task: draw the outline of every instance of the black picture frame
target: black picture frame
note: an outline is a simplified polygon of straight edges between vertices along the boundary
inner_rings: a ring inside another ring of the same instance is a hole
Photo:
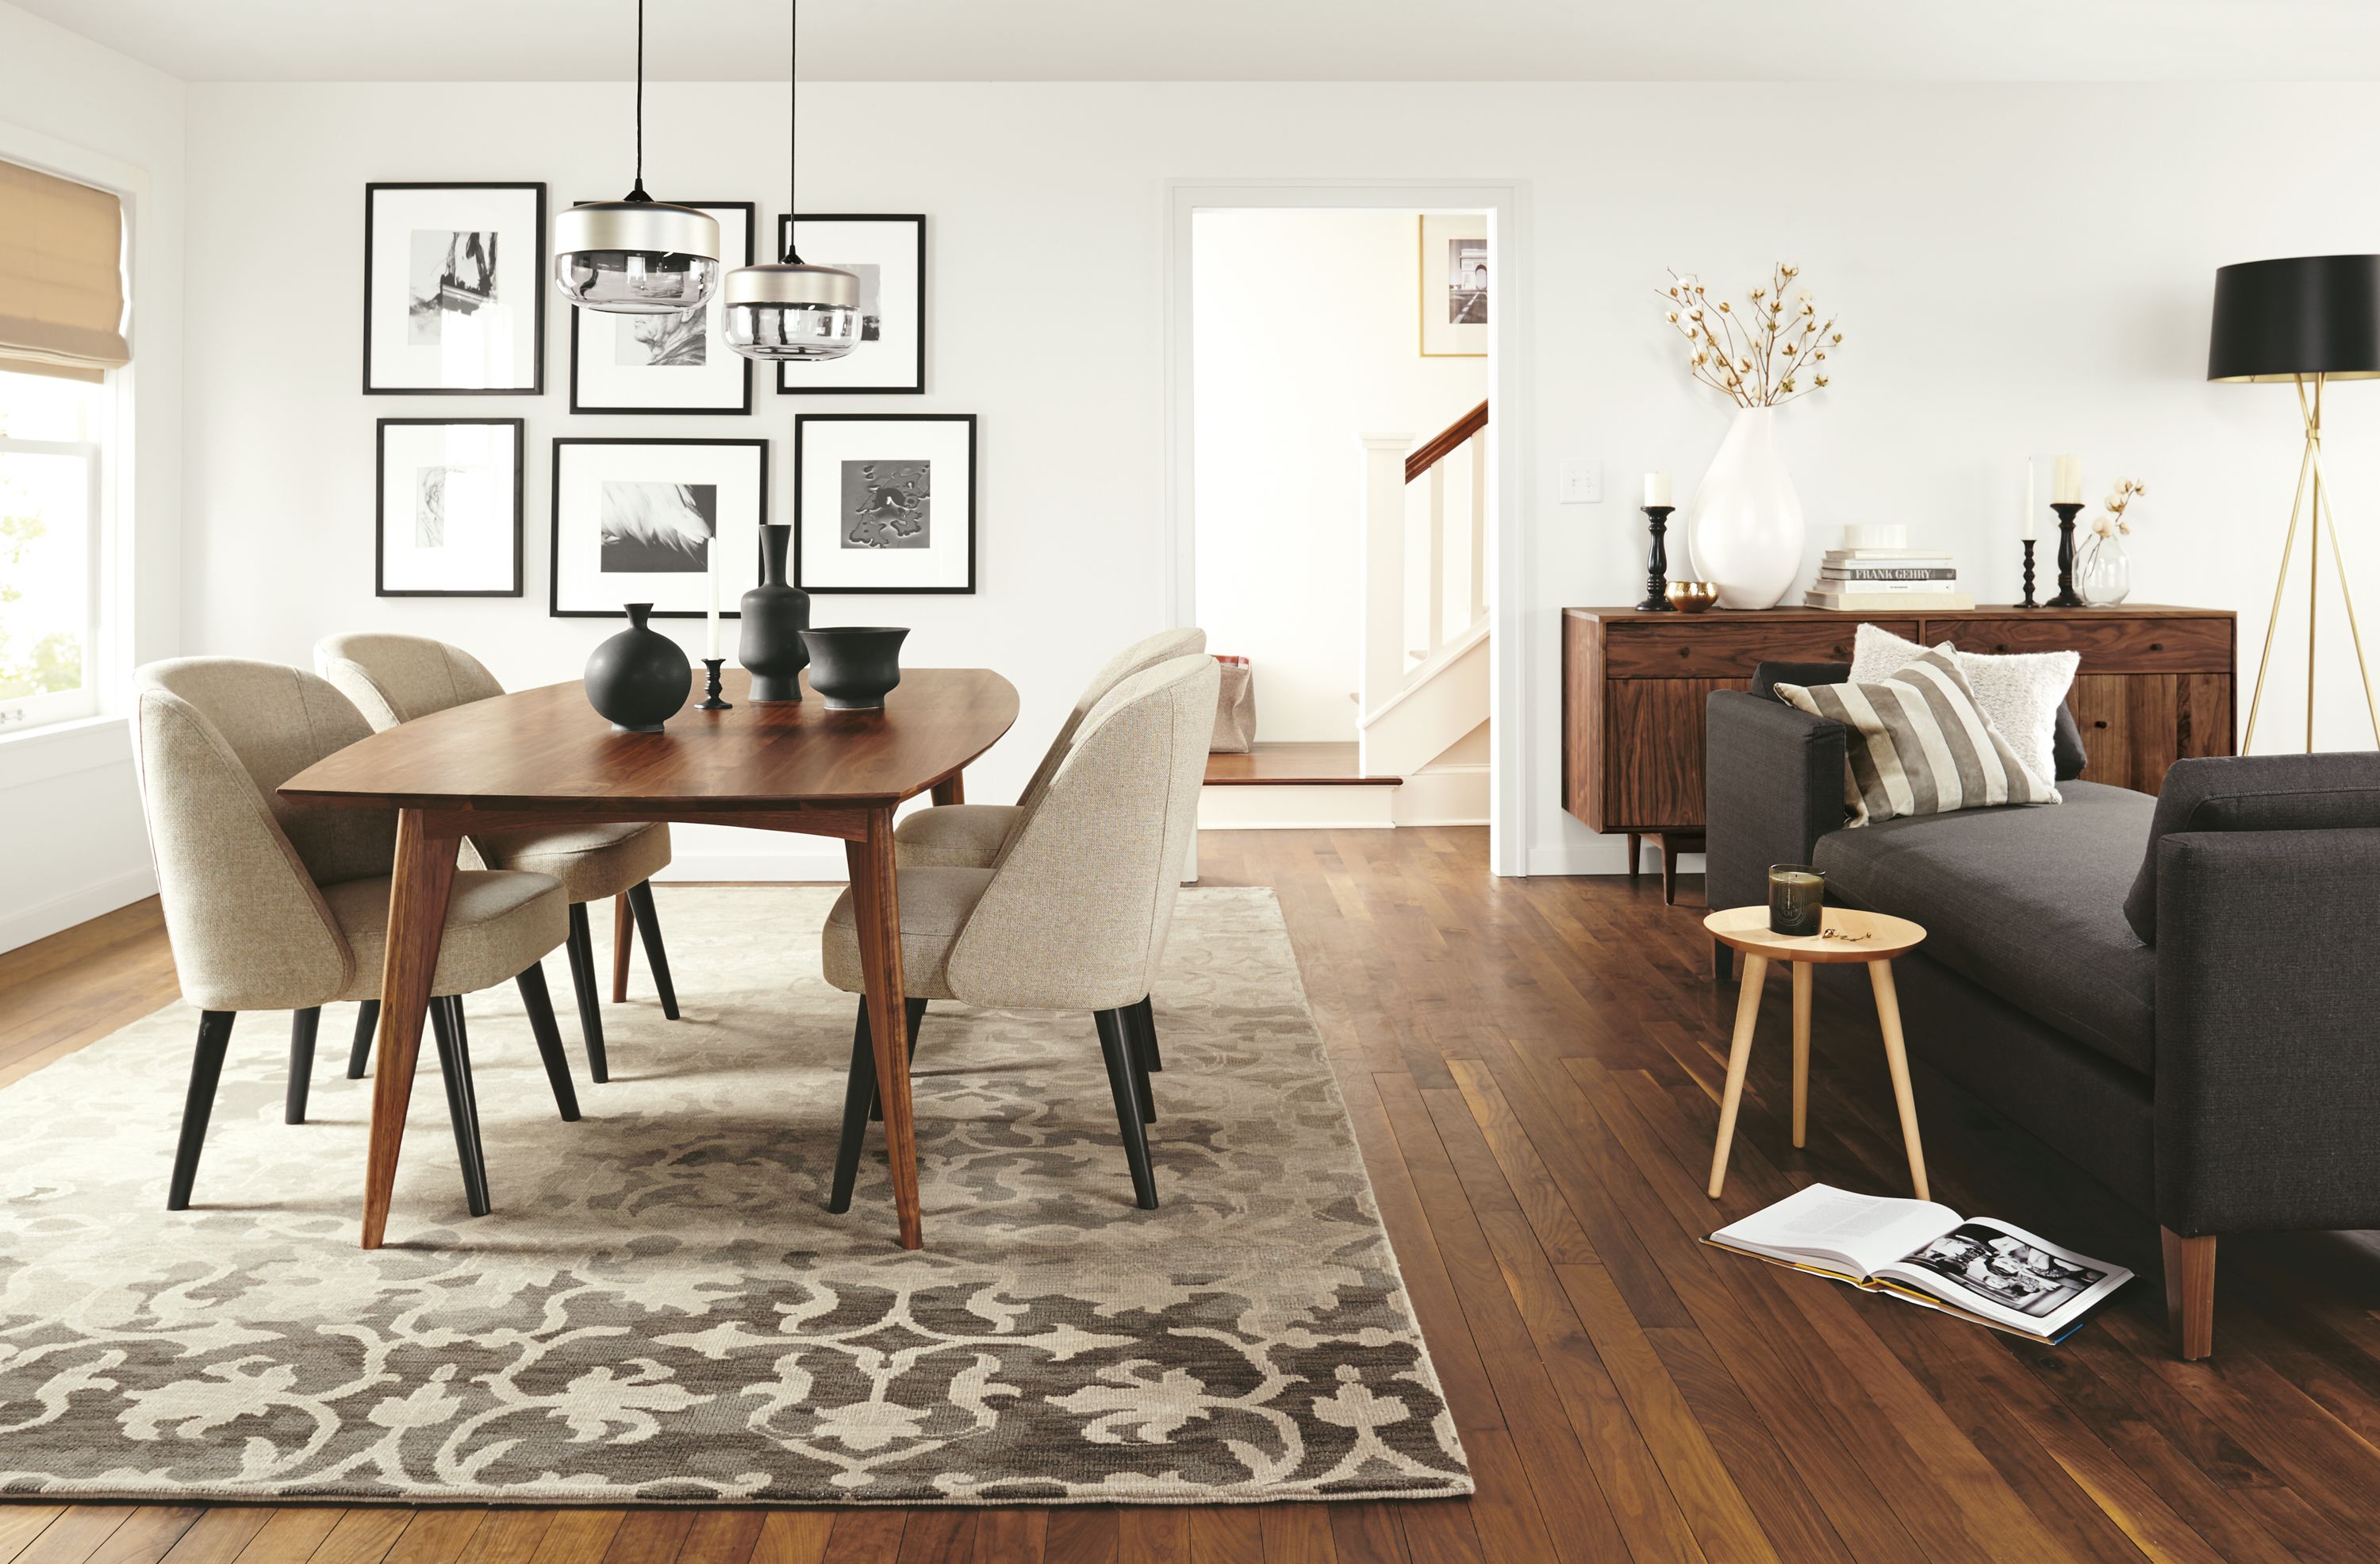
[[[758,456],[754,563],[758,580],[758,529],[769,517],[768,499],[770,441],[758,437],[645,436],[565,436],[552,439],[550,500],[549,617],[556,618],[625,618],[624,609],[564,609],[560,605],[562,568],[562,519],[565,448],[589,446],[675,446],[752,447]],[[650,618],[706,618],[707,609],[666,609],[657,605]],[[731,594],[722,590],[721,618],[740,620],[740,590]]]
[[[582,400],[580,378],[582,310],[571,308],[568,371],[569,409],[572,414],[642,416],[749,416],[754,409],[752,361],[735,354],[741,369],[741,406],[689,407],[629,407],[589,403]],[[740,210],[745,214],[745,245],[741,262],[723,254],[720,259],[722,271],[754,263],[759,213],[753,202],[673,200],[674,204],[707,211]],[[732,354],[722,335],[713,330],[710,346],[713,350]],[[703,307],[707,312],[716,310],[716,297]]]
[[[926,216],[921,214],[780,214],[776,226],[777,254],[783,255],[793,224],[854,223],[915,226],[913,238],[916,259],[915,318],[917,323],[915,352],[907,384],[880,385],[805,385],[791,383],[788,377],[802,366],[780,361],[776,367],[776,389],[781,396],[871,396],[922,395],[925,390],[928,330],[927,294],[928,263]],[[832,256],[806,257],[817,264],[833,264]]]
[[[362,316],[362,394],[369,396],[542,396],[546,339],[546,299],[550,260],[547,187],[542,181],[371,181],[366,183]],[[463,387],[373,385],[373,315],[375,231],[378,199],[382,192],[411,190],[519,190],[533,192],[535,261],[532,269],[532,334],[530,383],[526,385]]]
[[[972,595],[978,591],[978,503],[979,458],[978,415],[971,413],[910,413],[836,412],[795,415],[793,495],[792,584],[813,594],[851,595]],[[807,579],[804,519],[806,437],[808,425],[829,423],[960,423],[965,426],[967,478],[965,495],[965,585],[928,586],[844,586],[817,584]]]
[[[375,596],[396,598],[418,597],[452,598],[463,597],[517,598],[525,596],[525,479],[526,442],[524,418],[473,418],[395,417],[377,420],[375,429]],[[512,585],[507,589],[452,589],[391,588],[386,584],[386,490],[387,436],[391,427],[457,425],[509,427],[513,437],[512,490]]]

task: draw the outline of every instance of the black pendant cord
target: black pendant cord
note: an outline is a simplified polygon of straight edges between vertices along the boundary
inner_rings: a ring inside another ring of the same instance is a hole
[[[798,92],[798,0],[789,0],[789,164],[788,205],[782,261],[785,264],[801,264],[795,236],[795,214],[797,210],[798,140],[797,113]]]
[[[624,200],[633,202],[650,202],[651,199],[644,189],[641,177],[642,162],[642,116],[644,77],[644,0],[638,0],[637,51],[637,77],[635,99],[635,179],[632,190]]]

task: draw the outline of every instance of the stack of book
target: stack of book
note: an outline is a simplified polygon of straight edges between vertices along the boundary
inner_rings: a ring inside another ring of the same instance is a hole
[[[1805,594],[1805,605],[1821,609],[1859,613],[1966,610],[1975,606],[1973,596],[1959,590],[1958,571],[1951,556],[1940,552],[1903,547],[1848,546],[1825,552],[1817,580]]]

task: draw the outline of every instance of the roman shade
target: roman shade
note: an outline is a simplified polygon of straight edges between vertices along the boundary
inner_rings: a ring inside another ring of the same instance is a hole
[[[128,364],[131,354],[121,332],[124,312],[121,202],[113,193],[0,161],[0,370],[98,382],[108,370]]]

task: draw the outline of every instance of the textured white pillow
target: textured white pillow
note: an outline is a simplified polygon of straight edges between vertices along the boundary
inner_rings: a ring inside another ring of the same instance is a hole
[[[2079,654],[2070,651],[2009,654],[1980,654],[1956,652],[1961,670],[1973,691],[1976,705],[2024,765],[2035,775],[2046,779],[2056,776],[2053,751],[2056,712],[2070,687],[2079,666]],[[1929,649],[1864,622],[1856,628],[1851,682],[1879,682]],[[1947,641],[1937,649],[1953,650]]]

